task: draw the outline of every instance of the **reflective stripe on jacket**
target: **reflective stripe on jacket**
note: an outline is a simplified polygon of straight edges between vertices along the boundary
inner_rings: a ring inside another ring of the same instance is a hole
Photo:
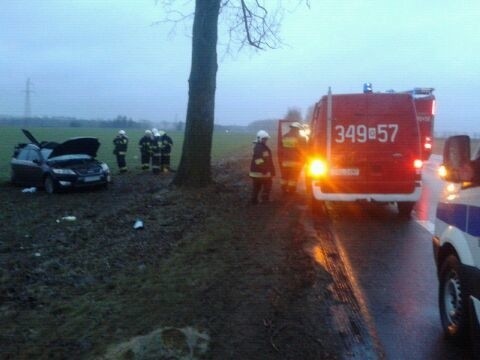
[[[304,153],[306,149],[306,139],[298,134],[294,134],[290,132],[283,136],[282,141],[281,158],[282,160],[280,164],[281,167],[302,167],[304,160]]]
[[[253,154],[250,167],[250,171],[249,176],[255,178],[270,177],[275,176],[275,170],[273,162],[272,155],[271,151],[267,145],[261,142],[257,142],[254,147]]]
[[[151,148],[152,154],[155,156],[157,153],[159,156],[161,149],[161,144],[160,137],[154,137],[151,143]]]
[[[127,150],[128,144],[128,138],[122,135],[117,135],[113,141],[115,148],[116,153],[124,152],[124,154]]]
[[[166,155],[170,154],[173,143],[172,139],[166,134],[165,134],[160,138],[161,144],[161,150],[162,154]]]
[[[303,165],[302,162],[298,161],[294,161],[288,160],[290,161],[282,161],[281,164],[282,167],[301,167]]]
[[[149,153],[151,152],[152,138],[149,136],[146,135],[142,137],[139,142],[140,151],[143,153]]]
[[[272,177],[271,173],[269,171],[268,173],[254,172],[250,171],[249,176],[253,178],[268,178]]]

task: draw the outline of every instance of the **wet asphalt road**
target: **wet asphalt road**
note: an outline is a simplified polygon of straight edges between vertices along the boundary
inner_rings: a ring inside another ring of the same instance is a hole
[[[425,191],[412,219],[408,220],[398,218],[396,208],[392,205],[328,204],[331,230],[350,276],[357,297],[366,310],[367,320],[387,359],[468,359],[472,357],[468,350],[451,345],[444,340],[439,317],[437,302],[438,281],[432,251],[431,231],[435,210],[435,201],[442,186],[434,171],[436,167],[431,164],[424,169]]]

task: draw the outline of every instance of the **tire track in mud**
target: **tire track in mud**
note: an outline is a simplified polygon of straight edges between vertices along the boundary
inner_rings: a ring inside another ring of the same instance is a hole
[[[309,206],[303,206],[306,216],[303,217],[303,224],[307,238],[306,243],[306,249],[318,265],[324,268],[333,277],[329,288],[336,302],[329,305],[333,328],[338,333],[344,348],[343,359],[384,359],[385,355],[376,333],[375,327],[366,307],[362,293],[348,264],[348,260],[338,243],[328,218],[318,218],[310,211]]]

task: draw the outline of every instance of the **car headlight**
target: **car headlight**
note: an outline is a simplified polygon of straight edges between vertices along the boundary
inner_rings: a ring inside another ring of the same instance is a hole
[[[60,168],[52,168],[53,173],[60,175],[73,175],[77,174],[72,170],[70,169]]]
[[[105,163],[101,163],[101,167],[103,171],[108,172],[109,172],[109,168],[107,164]]]
[[[439,166],[437,172],[438,170],[438,176],[439,174],[440,178],[445,179],[448,174],[447,168],[443,164]]]

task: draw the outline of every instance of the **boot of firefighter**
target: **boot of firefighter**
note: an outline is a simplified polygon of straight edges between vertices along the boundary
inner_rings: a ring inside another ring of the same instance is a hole
[[[270,201],[270,192],[268,191],[263,191],[261,196],[262,202],[263,203],[269,203]]]
[[[282,195],[285,196],[288,194],[288,180],[287,180],[283,178],[280,179],[281,191]]]
[[[253,179],[253,186],[252,193],[250,201],[250,204],[254,205],[258,204],[258,198],[260,191],[260,184],[258,180],[259,179]]]

